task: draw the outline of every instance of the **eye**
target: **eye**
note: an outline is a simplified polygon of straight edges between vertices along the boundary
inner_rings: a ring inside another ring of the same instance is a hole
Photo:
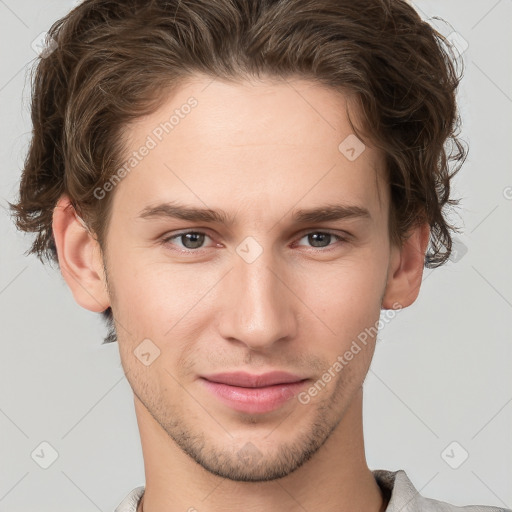
[[[206,233],[198,231],[189,231],[187,232],[183,232],[164,238],[162,241],[163,244],[169,244],[176,239],[180,243],[175,243],[171,245],[176,245],[185,251],[182,252],[192,251],[200,249],[204,242],[206,238],[210,238]]]
[[[310,231],[303,236],[299,241],[307,238],[307,242],[311,244],[312,247],[321,249],[323,248],[330,247],[333,238],[337,239],[340,242],[344,242],[348,239],[340,235],[325,231]]]
[[[206,233],[199,231],[187,231],[171,235],[164,238],[161,243],[164,245],[177,246],[176,251],[184,253],[201,252],[206,239],[211,239]],[[340,242],[344,242],[348,241],[348,235],[346,237],[327,231],[311,231],[304,232],[302,236],[298,241],[299,242],[305,238],[312,248],[321,249],[329,248],[335,244],[332,243],[334,238]],[[301,245],[300,243],[295,245]]]

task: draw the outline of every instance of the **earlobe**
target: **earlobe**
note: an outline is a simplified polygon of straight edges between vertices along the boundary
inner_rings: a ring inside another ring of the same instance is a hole
[[[110,306],[110,300],[108,295],[98,242],[94,238],[87,229],[80,221],[67,195],[61,195],[54,209],[52,227],[57,250],[60,270],[73,295],[76,302],[85,309],[95,312],[102,312]]]
[[[392,247],[392,251],[386,288],[382,303],[382,308],[387,309],[398,309],[409,306],[416,300],[421,286],[426,250],[429,242],[430,230],[428,223],[424,223],[412,229],[408,237],[403,243],[402,247]]]

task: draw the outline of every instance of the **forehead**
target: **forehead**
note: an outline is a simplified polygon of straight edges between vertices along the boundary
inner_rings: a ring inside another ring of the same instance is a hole
[[[305,142],[308,147],[324,147],[328,144],[336,143],[341,135],[352,133],[346,114],[347,107],[351,109],[351,118],[357,118],[358,112],[349,97],[342,93],[315,82],[297,78],[287,80],[272,78],[249,81],[229,82],[198,75],[185,80],[170,93],[156,112],[138,119],[125,129],[125,137],[132,143],[141,142],[148,133],[155,132],[156,139],[172,134],[174,138],[184,134],[181,143],[187,143],[188,149],[200,142],[203,146],[222,147],[241,145],[248,146],[277,144],[301,147]]]
[[[148,203],[178,197],[188,202],[212,208],[231,206],[233,210],[244,210],[250,204],[254,215],[305,202],[313,204],[332,203],[342,200],[369,203],[375,214],[384,206],[383,157],[376,149],[362,143],[354,135],[347,116],[347,108],[357,127],[358,113],[348,97],[328,87],[302,79],[287,80],[265,79],[260,81],[227,82],[198,75],[184,82],[170,93],[155,113],[139,118],[125,129],[124,136],[128,149],[127,158],[138,152],[116,192],[116,201],[144,207]]]

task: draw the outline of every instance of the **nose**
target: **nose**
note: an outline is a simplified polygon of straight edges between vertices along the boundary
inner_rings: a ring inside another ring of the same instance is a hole
[[[293,339],[297,332],[297,308],[300,302],[291,289],[289,284],[290,276],[283,264],[279,264],[269,251],[264,251],[256,260],[249,263],[235,253],[233,260],[233,268],[222,281],[217,319],[220,333],[226,340],[241,343],[253,350],[264,351],[270,348],[277,342]]]

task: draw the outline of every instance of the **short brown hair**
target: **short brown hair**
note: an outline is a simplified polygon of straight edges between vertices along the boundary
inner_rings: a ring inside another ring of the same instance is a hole
[[[450,180],[464,162],[467,153],[457,134],[460,122],[454,95],[462,75],[456,72],[456,62],[444,37],[424,20],[405,0],[134,0],[86,0],[51,27],[47,36],[56,42],[56,48],[38,61],[33,78],[32,112],[33,134],[21,177],[19,202],[11,205],[18,229],[37,233],[29,252],[59,264],[52,229],[52,212],[61,194],[68,193],[73,205],[104,248],[113,194],[100,201],[93,192],[108,181],[126,158],[121,132],[132,120],[155,111],[167,93],[185,79],[199,73],[223,80],[239,80],[267,76],[283,79],[298,77],[322,84],[353,97],[362,115],[363,127],[352,127],[358,138],[383,150],[391,196],[389,226],[391,241],[402,244],[409,230],[418,223],[427,221],[432,229],[424,266],[432,268],[443,264],[449,257],[452,244],[451,231],[458,229],[447,222],[445,206],[459,203],[450,198]],[[112,328],[112,312],[110,308],[102,313]],[[106,341],[115,340],[112,329]]]

